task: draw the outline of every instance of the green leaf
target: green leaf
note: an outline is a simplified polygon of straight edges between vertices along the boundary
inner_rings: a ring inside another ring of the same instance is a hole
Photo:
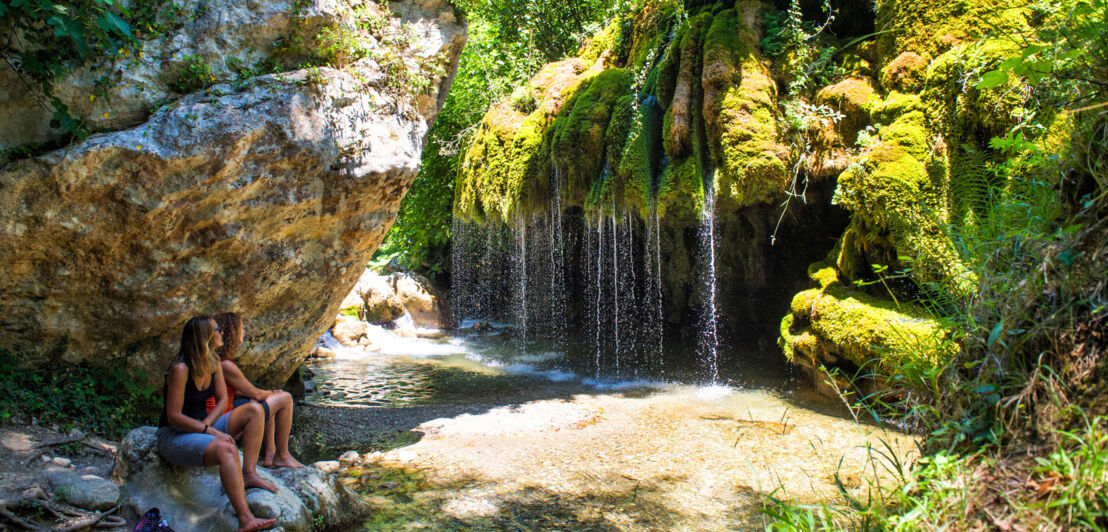
[[[996,324],[992,329],[987,340],[987,344],[990,348],[999,338],[1003,331],[1004,324],[1002,320]]]
[[[97,19],[97,24],[106,31],[125,36],[130,40],[134,40],[129,24],[113,12],[107,11],[102,18]]]
[[[974,87],[980,90],[994,88],[1004,84],[1008,81],[1008,74],[1002,71],[994,70],[985,73],[982,78]]]

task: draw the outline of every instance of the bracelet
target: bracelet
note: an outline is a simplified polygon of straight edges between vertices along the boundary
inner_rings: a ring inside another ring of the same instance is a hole
[[[202,432],[203,434],[207,434],[210,427],[208,424],[205,424]]]

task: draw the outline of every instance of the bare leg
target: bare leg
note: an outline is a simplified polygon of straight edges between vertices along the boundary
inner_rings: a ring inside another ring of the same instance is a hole
[[[264,413],[260,405],[255,402],[250,402],[232,410],[228,422],[228,427],[232,436],[242,435],[243,455],[243,463],[242,470],[243,480],[246,487],[258,487],[275,493],[279,490],[275,485],[264,480],[256,471],[257,460],[263,437]]]
[[[239,532],[247,532],[265,529],[271,527],[277,519],[262,520],[254,516],[248,506],[244,490],[244,483],[242,474],[240,470],[238,450],[232,442],[217,439],[207,446],[204,452],[204,462],[205,466],[219,465],[222,486],[230,501],[239,522]]]
[[[276,447],[274,441],[276,411],[274,407],[275,394],[267,398],[266,402],[269,407],[268,411],[269,415],[265,423],[263,443],[263,454],[264,452],[263,465],[266,467],[273,467],[276,454]]]
[[[292,456],[288,448],[288,444],[293,414],[293,400],[291,395],[284,391],[278,391],[267,399],[272,417],[267,431],[269,431],[270,442],[275,443],[274,455],[271,461],[272,466],[296,468],[304,466]],[[269,451],[267,446],[267,460]]]

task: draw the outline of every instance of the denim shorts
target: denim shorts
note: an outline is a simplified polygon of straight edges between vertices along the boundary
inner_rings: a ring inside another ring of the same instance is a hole
[[[157,434],[157,448],[161,455],[169,462],[180,466],[204,466],[204,453],[209,444],[217,438],[213,435],[201,433],[185,432],[173,426],[166,426],[158,429]],[[229,412],[221,416],[212,424],[212,428],[225,433],[228,431]]]

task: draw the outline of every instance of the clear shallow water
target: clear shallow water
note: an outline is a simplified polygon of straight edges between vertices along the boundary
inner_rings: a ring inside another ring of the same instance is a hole
[[[458,330],[449,332],[426,329],[390,330],[371,325],[368,336],[372,346],[370,352],[344,347],[328,334],[319,341],[337,354],[335,359],[310,359],[307,364],[314,373],[315,392],[307,396],[307,402],[314,405],[386,407],[527,400],[528,396],[545,397],[577,391],[620,391],[688,384],[700,385],[704,394],[724,394],[738,388],[766,389],[778,394],[809,396],[800,374],[788,368],[778,352],[720,350],[717,382],[707,380],[705,364],[697,363],[692,352],[695,346],[667,345],[666,359],[624,364],[618,368],[597,368],[589,338],[572,338],[556,341],[538,339],[520,340],[506,324],[490,324],[492,329],[476,330],[472,321],[464,321]]]

